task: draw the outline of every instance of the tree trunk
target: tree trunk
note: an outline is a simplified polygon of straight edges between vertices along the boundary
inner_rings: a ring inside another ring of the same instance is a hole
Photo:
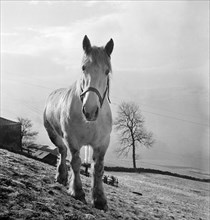
[[[133,156],[132,154],[133,160],[133,167],[136,172],[136,161],[135,148],[135,142],[133,142]]]
[[[135,173],[136,171],[136,157],[135,152],[136,154],[135,149],[135,142],[133,130],[132,128],[129,128],[130,130],[132,141],[132,149],[133,147],[132,151],[133,150],[132,154],[133,162],[133,166]]]

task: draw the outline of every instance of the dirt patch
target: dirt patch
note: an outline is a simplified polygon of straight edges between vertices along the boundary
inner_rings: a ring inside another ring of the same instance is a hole
[[[82,176],[83,187],[86,194],[87,205],[69,196],[66,189],[61,185],[54,182],[54,177],[56,168],[29,158],[0,149],[0,219],[16,220],[21,219],[43,220],[47,219],[74,220],[94,219],[98,220],[131,219],[142,219],[146,220],[159,219],[190,219],[207,220],[209,211],[209,183],[202,183],[168,176],[151,174],[135,174],[110,172],[105,174],[117,176],[119,180],[119,188],[106,185],[104,186],[108,200],[109,210],[106,212],[92,208],[90,201],[90,189],[91,181],[89,177]]]

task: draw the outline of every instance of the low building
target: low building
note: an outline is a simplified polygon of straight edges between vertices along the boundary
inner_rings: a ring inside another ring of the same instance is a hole
[[[57,164],[58,154],[59,156],[57,148],[53,146],[43,145],[32,144],[27,147],[27,150],[31,156],[36,158],[43,162],[47,163],[54,166]]]
[[[17,152],[22,150],[21,145],[22,147],[21,138],[21,123],[13,121],[0,117],[0,147],[3,148],[7,149],[14,152]]]

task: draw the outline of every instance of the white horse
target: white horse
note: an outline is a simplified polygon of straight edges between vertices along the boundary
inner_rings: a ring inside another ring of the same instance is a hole
[[[79,79],[69,88],[59,89],[51,93],[47,102],[44,113],[44,125],[52,142],[57,146],[60,154],[60,160],[57,169],[56,180],[60,183],[66,186],[69,185],[69,192],[73,197],[86,203],[84,190],[83,192],[80,176],[80,165],[81,167],[80,150],[83,145],[89,145],[93,148],[92,165],[93,176],[92,181],[92,202],[93,206],[99,209],[107,210],[107,200],[103,188],[102,179],[104,168],[104,157],[110,141],[110,135],[112,128],[112,117],[109,102],[109,75],[112,69],[111,68],[110,56],[113,50],[114,44],[112,39],[107,43],[105,47],[100,47],[92,46],[87,36],[84,36],[83,43],[84,56],[82,62],[82,73]],[[70,161],[71,167],[71,175],[69,175],[66,163],[66,160],[69,150],[71,155]]]

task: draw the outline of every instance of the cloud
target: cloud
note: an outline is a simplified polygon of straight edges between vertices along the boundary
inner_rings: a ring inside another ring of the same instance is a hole
[[[8,37],[9,33],[2,33],[2,51],[8,53],[42,56],[48,56],[57,63],[65,65],[68,69],[68,66],[80,66],[82,55],[82,41],[85,34],[87,34],[93,43],[93,44],[105,45],[111,37],[107,30],[109,30],[113,34],[118,32],[120,28],[118,24],[118,16],[115,14],[111,14],[98,17],[92,17],[88,19],[80,20],[76,21],[70,25],[66,26],[41,27],[37,28],[33,27],[17,27],[15,30],[15,35],[11,33],[9,39]]]
[[[36,5],[37,5],[41,3],[41,4],[45,3],[44,4],[52,5],[53,3],[53,1],[49,1],[45,0],[46,1],[42,1],[38,0],[40,1],[35,0],[31,0],[27,2],[29,3],[27,4]]]
[[[83,36],[87,34],[93,44],[99,45],[103,45],[112,37],[115,43],[114,58],[116,68],[132,69],[147,68],[155,68],[163,66],[176,66],[180,68],[186,68],[204,65],[208,60],[208,10],[205,9],[206,3],[170,2],[142,2],[88,2],[81,5],[82,10],[89,15],[82,17],[76,15],[72,21],[67,24],[43,26],[40,24],[36,27],[23,27],[16,30],[20,36],[15,39],[3,39],[3,51],[30,54],[39,54],[44,53],[52,56],[55,61],[66,64],[76,56],[81,57],[81,44]],[[57,3],[57,6],[62,7],[72,5],[78,8],[78,4]],[[65,11],[64,12],[64,17],[68,17]],[[97,9],[97,14],[93,12]],[[58,16],[58,20],[63,16]]]
[[[12,37],[17,36],[20,34],[17,32],[2,32],[0,33],[1,37]]]
[[[148,2],[142,1],[128,4],[123,16],[121,16],[121,25],[123,25],[123,30],[120,44],[124,41],[123,47],[120,49],[121,53],[125,52],[130,60],[126,60],[130,65],[133,61],[137,68],[146,67],[156,67],[168,64],[174,64],[178,67],[182,66],[186,68],[190,66],[202,65],[208,58],[208,34],[209,27],[208,22],[208,10],[205,8],[207,4],[199,4],[183,2]]]

